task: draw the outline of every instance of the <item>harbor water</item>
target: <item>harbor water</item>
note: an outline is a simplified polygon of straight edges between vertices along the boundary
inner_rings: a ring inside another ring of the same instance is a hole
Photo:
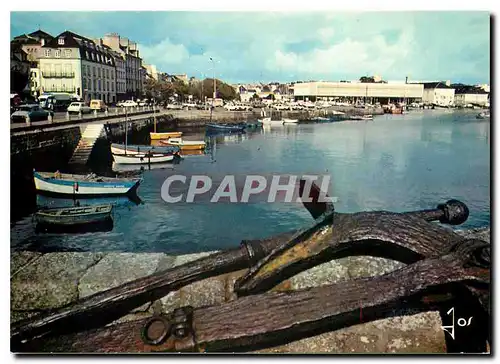
[[[72,206],[74,201],[38,196],[32,192],[21,193],[11,189],[11,204],[16,204],[18,213],[11,222],[11,250],[64,251],[163,252],[169,254],[182,254],[225,249],[238,246],[242,239],[262,238],[302,227],[313,221],[306,209],[299,203],[190,203],[168,204],[161,199],[161,187],[166,178],[173,174],[239,175],[252,174],[327,174],[331,176],[330,192],[336,198],[335,209],[339,212],[384,210],[397,212],[431,208],[452,198],[465,202],[470,210],[469,220],[458,228],[482,227],[490,224],[490,121],[475,119],[477,112],[454,110],[420,110],[401,115],[376,115],[373,121],[324,123],[275,126],[252,130],[245,133],[205,137],[204,130],[185,133],[185,138],[194,140],[206,137],[209,145],[208,154],[187,156],[169,168],[144,170],[143,180],[137,194],[141,201],[133,201],[125,198],[102,199],[114,203],[114,223],[112,229],[76,234],[52,234],[36,231],[32,215],[37,206]],[[110,155],[102,155],[102,164],[93,170],[99,174],[113,175]],[[128,142],[132,144],[149,144],[148,133],[129,135]],[[81,199],[80,205],[89,203]]]

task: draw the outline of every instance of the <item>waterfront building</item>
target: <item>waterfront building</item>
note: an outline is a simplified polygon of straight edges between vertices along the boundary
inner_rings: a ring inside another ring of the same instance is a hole
[[[45,44],[53,39],[53,36],[39,29],[34,32],[14,37],[11,43],[11,72],[21,72],[22,78],[27,85],[22,87],[27,91],[29,91],[30,95],[36,98],[40,94],[41,80],[39,65],[39,59],[42,54],[42,48]]]
[[[439,82],[433,82],[423,83],[424,89],[423,96],[422,100],[424,104],[429,105],[444,106],[442,107],[452,106],[454,105],[455,97],[455,89],[450,85],[450,81],[443,82],[441,81]]]
[[[111,49],[111,48],[103,44],[100,39],[96,42],[101,44],[109,53],[113,57],[115,65],[115,73],[114,84],[114,89],[116,93],[116,102],[126,100],[126,61],[124,55]]]
[[[116,33],[108,33],[102,39],[102,43],[122,55],[125,62],[125,92],[126,98],[138,98],[142,96],[143,92],[143,77],[141,69],[142,65],[142,60],[140,57],[137,43],[131,41],[127,38],[123,37]]]
[[[157,69],[155,65],[149,64],[143,64],[144,69],[145,67],[146,73],[150,78],[151,78],[157,81],[159,81],[159,74]]]
[[[351,102],[355,102],[359,100],[364,100],[371,103],[379,102],[385,104],[392,102],[403,102],[401,101],[413,102],[422,100],[424,88],[424,86],[419,84],[397,83],[372,83],[350,82],[308,82],[296,83],[288,89],[293,89],[293,94],[295,101],[307,99],[311,101],[322,100],[335,100]]]
[[[455,86],[454,104],[457,106],[465,106],[470,104],[474,105],[483,106],[487,106],[489,103],[489,94],[483,89],[478,87],[472,86],[463,85],[457,86],[459,85]]]
[[[106,103],[116,102],[115,75],[115,67],[114,58],[107,47],[97,44],[93,40],[69,31],[65,31],[43,46],[43,54],[39,59],[40,63],[42,92],[59,93],[72,93],[87,102],[93,99],[102,100]]]

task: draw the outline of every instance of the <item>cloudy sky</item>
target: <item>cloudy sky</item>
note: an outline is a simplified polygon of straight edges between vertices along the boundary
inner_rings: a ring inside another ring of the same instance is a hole
[[[490,15],[485,12],[369,12],[362,13],[325,11],[280,13],[266,12],[133,12],[11,12],[11,36],[32,32],[39,27],[55,36],[67,29],[93,39],[109,32],[116,32],[138,43],[145,63],[155,64],[159,70],[170,73],[186,73],[190,76],[213,75],[213,67],[209,57],[214,58],[216,76],[232,83],[304,80],[352,80],[364,75],[380,75],[387,80],[404,80],[406,75],[412,80],[449,80],[467,83],[490,83]]]

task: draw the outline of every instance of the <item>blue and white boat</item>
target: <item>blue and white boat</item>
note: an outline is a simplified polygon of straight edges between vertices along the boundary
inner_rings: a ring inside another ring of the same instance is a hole
[[[207,123],[206,125],[208,131],[212,130],[217,131],[238,132],[244,131],[245,127],[245,125],[235,124],[221,124]]]
[[[34,170],[34,180],[35,186],[38,191],[62,195],[83,196],[127,195],[135,192],[143,178],[134,178],[130,179],[124,178],[112,178],[97,176],[95,174],[83,175],[65,174],[57,172],[38,172]]]
[[[125,154],[125,149],[127,154],[133,155],[136,154],[143,154],[149,152],[160,154],[178,153],[180,150],[180,148],[176,146],[165,146],[143,145],[129,145],[125,146],[125,144],[111,143],[111,150],[112,154]]]

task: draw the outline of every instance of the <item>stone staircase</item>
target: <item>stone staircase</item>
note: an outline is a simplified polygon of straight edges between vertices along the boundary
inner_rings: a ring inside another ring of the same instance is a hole
[[[72,169],[78,169],[78,167],[84,167],[87,163],[95,143],[102,134],[104,130],[104,124],[92,124],[81,127],[82,132],[80,140],[74,151],[72,156],[68,164]]]

